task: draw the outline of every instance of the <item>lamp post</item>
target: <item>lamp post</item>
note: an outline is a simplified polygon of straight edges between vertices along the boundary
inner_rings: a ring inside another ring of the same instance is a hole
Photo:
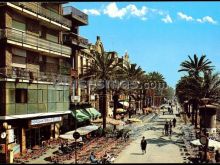
[[[204,123],[204,128],[205,126],[204,132],[204,136],[200,137],[202,138],[205,137],[206,138],[206,142],[204,146],[205,157],[205,161],[207,161],[207,153],[209,141],[208,136],[206,125],[207,121],[206,123],[206,106],[210,100],[209,98],[202,98],[201,100],[202,102],[205,106]],[[200,129],[201,131],[201,127],[200,125]]]
[[[7,151],[8,145],[8,135],[7,131],[8,127],[8,123],[6,122],[4,122],[3,125],[4,130],[1,134],[1,139],[5,141],[5,150],[4,148],[5,152],[5,163],[8,163],[8,155]]]

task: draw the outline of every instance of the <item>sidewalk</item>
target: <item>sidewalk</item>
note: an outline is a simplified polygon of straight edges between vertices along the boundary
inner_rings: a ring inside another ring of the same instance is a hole
[[[186,163],[188,162],[184,159],[182,151],[183,149],[182,138],[180,129],[182,125],[182,122],[180,122],[180,118],[176,117],[175,113],[177,113],[175,106],[174,109],[174,114],[172,115],[166,115],[168,114],[163,115],[161,111],[158,118],[154,121],[144,123],[149,126],[148,130],[143,132],[141,135],[122,151],[116,159],[114,163]],[[167,136],[163,136],[162,133],[164,126],[165,122],[173,119],[174,117],[177,119],[176,128],[173,128],[173,133],[171,137]],[[146,138],[148,143],[147,147],[147,151],[146,155],[142,155],[142,152],[140,146],[140,142],[143,135]]]

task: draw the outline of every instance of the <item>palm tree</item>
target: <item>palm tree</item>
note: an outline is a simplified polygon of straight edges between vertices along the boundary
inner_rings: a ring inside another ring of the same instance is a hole
[[[105,132],[106,126],[106,122],[107,104],[107,96],[108,92],[107,85],[107,81],[113,79],[115,75],[118,68],[119,64],[113,57],[113,55],[117,52],[104,52],[104,50],[97,52],[99,51],[93,50],[91,55],[92,61],[89,66],[88,66],[84,75],[82,76],[85,78],[93,79],[102,81],[102,86],[98,89],[97,87],[97,91],[99,91],[99,98],[102,98],[103,100],[102,112],[103,122],[103,132]]]
[[[162,74],[158,72],[154,71],[149,73],[148,74],[148,79],[149,83],[153,83],[155,86],[156,87],[151,87],[150,85],[150,89],[147,90],[150,92],[151,101],[150,106],[153,104],[154,106],[154,100],[155,102],[154,98],[155,96],[155,92],[158,92],[159,88],[158,83],[165,83],[164,79],[165,80]],[[146,96],[146,93],[145,94]]]
[[[192,106],[192,108],[195,112],[195,126],[197,129],[197,119],[199,100],[202,98],[207,97],[212,99],[214,103],[215,102],[219,102],[220,97],[220,77],[219,73],[212,74],[212,72],[206,72],[204,78],[199,78],[197,79],[193,77],[186,76],[181,78],[181,79],[177,85],[176,90],[177,97],[178,97],[181,102],[183,102],[183,100],[187,98],[191,98]],[[192,120],[194,120],[193,117]]]
[[[139,79],[140,81],[141,76],[146,72],[144,71],[143,71],[141,67],[136,64],[125,63],[125,65],[121,64],[121,72],[124,78],[128,81],[128,85],[129,87],[127,91],[127,92],[129,96],[129,109],[130,111],[131,105],[131,97],[133,96],[132,93],[133,92],[138,89],[134,89],[130,88],[132,84],[132,83],[136,81],[136,84]],[[131,112],[129,111],[129,119],[131,116]]]
[[[203,97],[211,98],[214,102],[219,102],[220,94],[220,73],[216,73],[212,74],[212,72],[209,72],[205,74],[203,83],[202,84],[202,89],[201,89]]]
[[[198,78],[187,76],[185,76],[181,78],[181,79],[178,83],[176,87],[176,94],[182,104],[184,102],[182,101],[188,100],[190,104],[191,102],[192,104],[192,112],[193,110],[196,114],[197,115],[198,104],[198,100],[202,97],[200,96],[201,92],[201,86],[202,78]],[[187,112],[189,118],[190,116],[190,110],[188,107]],[[194,118],[192,115],[192,124],[194,124]],[[197,116],[195,116],[195,123],[197,123]]]
[[[189,56],[188,55],[189,59],[187,62],[187,60],[181,63],[180,66],[183,67],[179,70],[177,71],[180,72],[184,71],[188,72],[189,76],[194,76],[196,78],[201,77],[200,74],[202,72],[204,73],[208,71],[212,71],[214,67],[209,65],[212,63],[212,62],[207,59],[205,59],[206,57],[206,55],[202,55],[199,60],[196,54],[194,54],[194,59],[193,59]]]
[[[180,64],[181,68],[181,69],[177,71],[180,72],[184,71],[188,72],[189,76],[191,76],[195,78],[195,79],[199,79],[204,76],[206,72],[210,72],[212,71],[214,67],[209,64],[213,63],[207,59],[205,59],[206,57],[206,55],[202,55],[199,60],[196,54],[194,54],[194,58],[193,59],[189,56],[188,55],[189,59],[187,62],[187,60],[185,61]],[[196,115],[197,115],[198,107],[198,103],[197,97],[192,97],[191,101],[192,101],[193,106],[192,111],[192,124],[194,124],[194,116],[196,110]],[[196,122],[195,120],[195,125],[197,125],[197,116],[195,116]],[[201,73],[203,73],[203,76],[201,76]]]

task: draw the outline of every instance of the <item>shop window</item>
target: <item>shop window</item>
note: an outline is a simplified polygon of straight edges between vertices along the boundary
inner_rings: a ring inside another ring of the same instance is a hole
[[[16,89],[16,103],[27,103],[27,89]]]

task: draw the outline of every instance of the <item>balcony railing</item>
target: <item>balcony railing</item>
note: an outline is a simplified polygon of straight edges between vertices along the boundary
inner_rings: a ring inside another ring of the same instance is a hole
[[[68,7],[64,7],[63,10],[63,15],[70,15],[71,13],[71,16],[79,21],[80,21],[86,25],[88,24],[88,15],[77,9],[71,6],[66,6]]]
[[[55,12],[51,10],[47,9],[43,7],[38,3],[34,2],[10,2],[15,5],[26,9],[42,16],[54,21],[62,24],[68,27],[72,27],[72,25],[71,21],[64,17],[62,15]]]
[[[34,36],[25,32],[13,29],[8,28],[6,29],[0,29],[0,39],[5,38],[9,39],[13,41],[28,45],[35,47],[36,47],[36,49],[44,49],[47,53],[48,51],[51,53],[56,52],[62,55],[69,56],[71,55],[71,48],[63,45],[61,44],[56,43],[43,39],[39,37]],[[44,50],[40,50],[42,51]]]
[[[73,43],[73,44],[87,48],[88,48],[88,43],[89,45],[88,39],[82,37],[78,35],[73,33],[68,33],[70,34],[65,34],[63,35],[63,39],[65,43]]]
[[[33,81],[51,82],[56,83],[70,83],[71,77],[67,75],[62,75],[57,73],[45,72],[34,71],[29,69],[14,67],[10,68],[0,68],[0,78],[6,78],[19,79]]]

